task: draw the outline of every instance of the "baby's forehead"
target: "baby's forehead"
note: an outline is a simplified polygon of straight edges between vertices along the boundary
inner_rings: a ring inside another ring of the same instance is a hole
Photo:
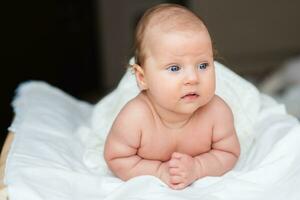
[[[170,32],[174,36],[183,36],[186,38],[195,37],[193,36],[199,35],[203,36],[211,42],[210,36],[206,27],[204,23],[199,16],[194,13],[186,8],[178,5],[167,4],[151,8],[145,12],[143,16],[139,22],[137,26],[135,37],[135,43],[136,47],[135,54],[136,59],[139,64],[144,63],[150,50],[151,50],[153,46],[160,46],[161,42],[159,41],[171,41],[166,38],[170,38]]]

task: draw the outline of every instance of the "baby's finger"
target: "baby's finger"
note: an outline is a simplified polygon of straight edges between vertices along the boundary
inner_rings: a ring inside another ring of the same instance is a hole
[[[170,183],[173,184],[177,184],[182,183],[182,178],[179,176],[171,176],[170,179]]]
[[[184,155],[178,152],[173,152],[171,157],[177,159],[183,158],[181,157]]]
[[[175,159],[171,159],[169,162],[169,168],[175,168],[179,167],[180,163],[179,160]]]
[[[184,183],[181,183],[177,184],[172,184],[170,185],[172,189],[176,190],[180,190],[185,188],[186,186],[186,184]]]
[[[171,168],[170,167],[169,172],[170,175],[174,175],[181,176],[182,175],[180,169],[178,168]]]

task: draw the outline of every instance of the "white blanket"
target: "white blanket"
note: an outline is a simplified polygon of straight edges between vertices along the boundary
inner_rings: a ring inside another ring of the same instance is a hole
[[[30,200],[51,199],[80,200],[84,199],[93,200],[99,199],[112,200],[127,199],[152,200],[156,199],[169,200],[197,199],[206,200],[236,200],[245,199],[258,200],[263,199],[286,200],[300,200],[300,151],[299,147],[300,139],[300,124],[294,117],[287,115],[283,106],[276,103],[273,99],[260,93],[249,83],[222,66],[217,64],[217,93],[225,99],[234,112],[235,122],[242,145],[243,155],[234,169],[221,177],[207,177],[199,180],[186,189],[179,191],[171,190],[157,178],[149,176],[141,176],[124,182],[112,175],[107,168],[102,156],[103,144],[107,131],[111,123],[118,111],[126,101],[137,93],[132,77],[127,74],[123,79],[117,89],[106,97],[95,106],[82,102],[43,82],[31,82],[21,85],[18,90],[18,94],[13,103],[15,118],[10,128],[16,135],[8,156],[5,175],[5,181],[8,186],[10,200]]]

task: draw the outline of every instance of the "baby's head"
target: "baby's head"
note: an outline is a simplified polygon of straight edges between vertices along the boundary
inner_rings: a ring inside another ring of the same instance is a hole
[[[149,98],[156,104],[169,110],[177,110],[178,112],[191,113],[201,106],[206,105],[214,95],[215,87],[215,75],[213,59],[213,51],[211,39],[206,27],[200,18],[195,14],[186,8],[175,4],[161,4],[147,10],[137,25],[135,43],[135,63],[133,66],[137,80],[140,89],[145,91]]]
[[[190,31],[195,33],[197,31],[205,31],[209,35],[205,25],[200,17],[185,7],[177,4],[169,4],[160,4],[151,8],[146,11],[138,23],[135,31],[134,44],[134,53],[135,63],[142,67],[147,57],[146,53],[147,47],[147,42],[149,38],[154,37],[159,37],[160,31],[166,32],[177,31]],[[213,48],[213,54],[215,51]]]

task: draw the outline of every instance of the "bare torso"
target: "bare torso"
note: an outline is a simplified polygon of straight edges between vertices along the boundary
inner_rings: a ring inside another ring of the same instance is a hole
[[[209,112],[209,108],[202,108],[198,109],[186,124],[182,127],[178,129],[173,129],[166,126],[161,120],[153,108],[145,98],[138,96],[136,100],[141,100],[146,102],[146,104],[149,108],[149,112],[145,113],[144,121],[141,129],[142,135],[140,143],[140,147],[138,149],[137,154],[144,159],[165,161],[169,160],[173,152],[179,152],[187,154],[191,156],[195,156],[208,151],[211,150],[212,140],[212,133],[213,123],[211,115]]]
[[[154,109],[154,106],[147,96],[139,95],[126,104],[120,112],[116,119],[106,140],[104,155],[109,168],[119,177],[125,180],[142,175],[152,175],[158,177],[169,185],[171,180],[177,185],[176,178],[179,171],[185,174],[188,185],[196,179],[206,176],[219,176],[232,169],[236,162],[240,152],[239,147],[238,139],[233,126],[233,117],[230,109],[222,99],[216,95],[212,97],[208,103],[198,108],[193,114],[185,113],[174,113],[170,110],[163,110],[155,104],[158,112]],[[158,113],[169,114],[161,118]],[[169,116],[178,117],[182,118],[171,118]]]

